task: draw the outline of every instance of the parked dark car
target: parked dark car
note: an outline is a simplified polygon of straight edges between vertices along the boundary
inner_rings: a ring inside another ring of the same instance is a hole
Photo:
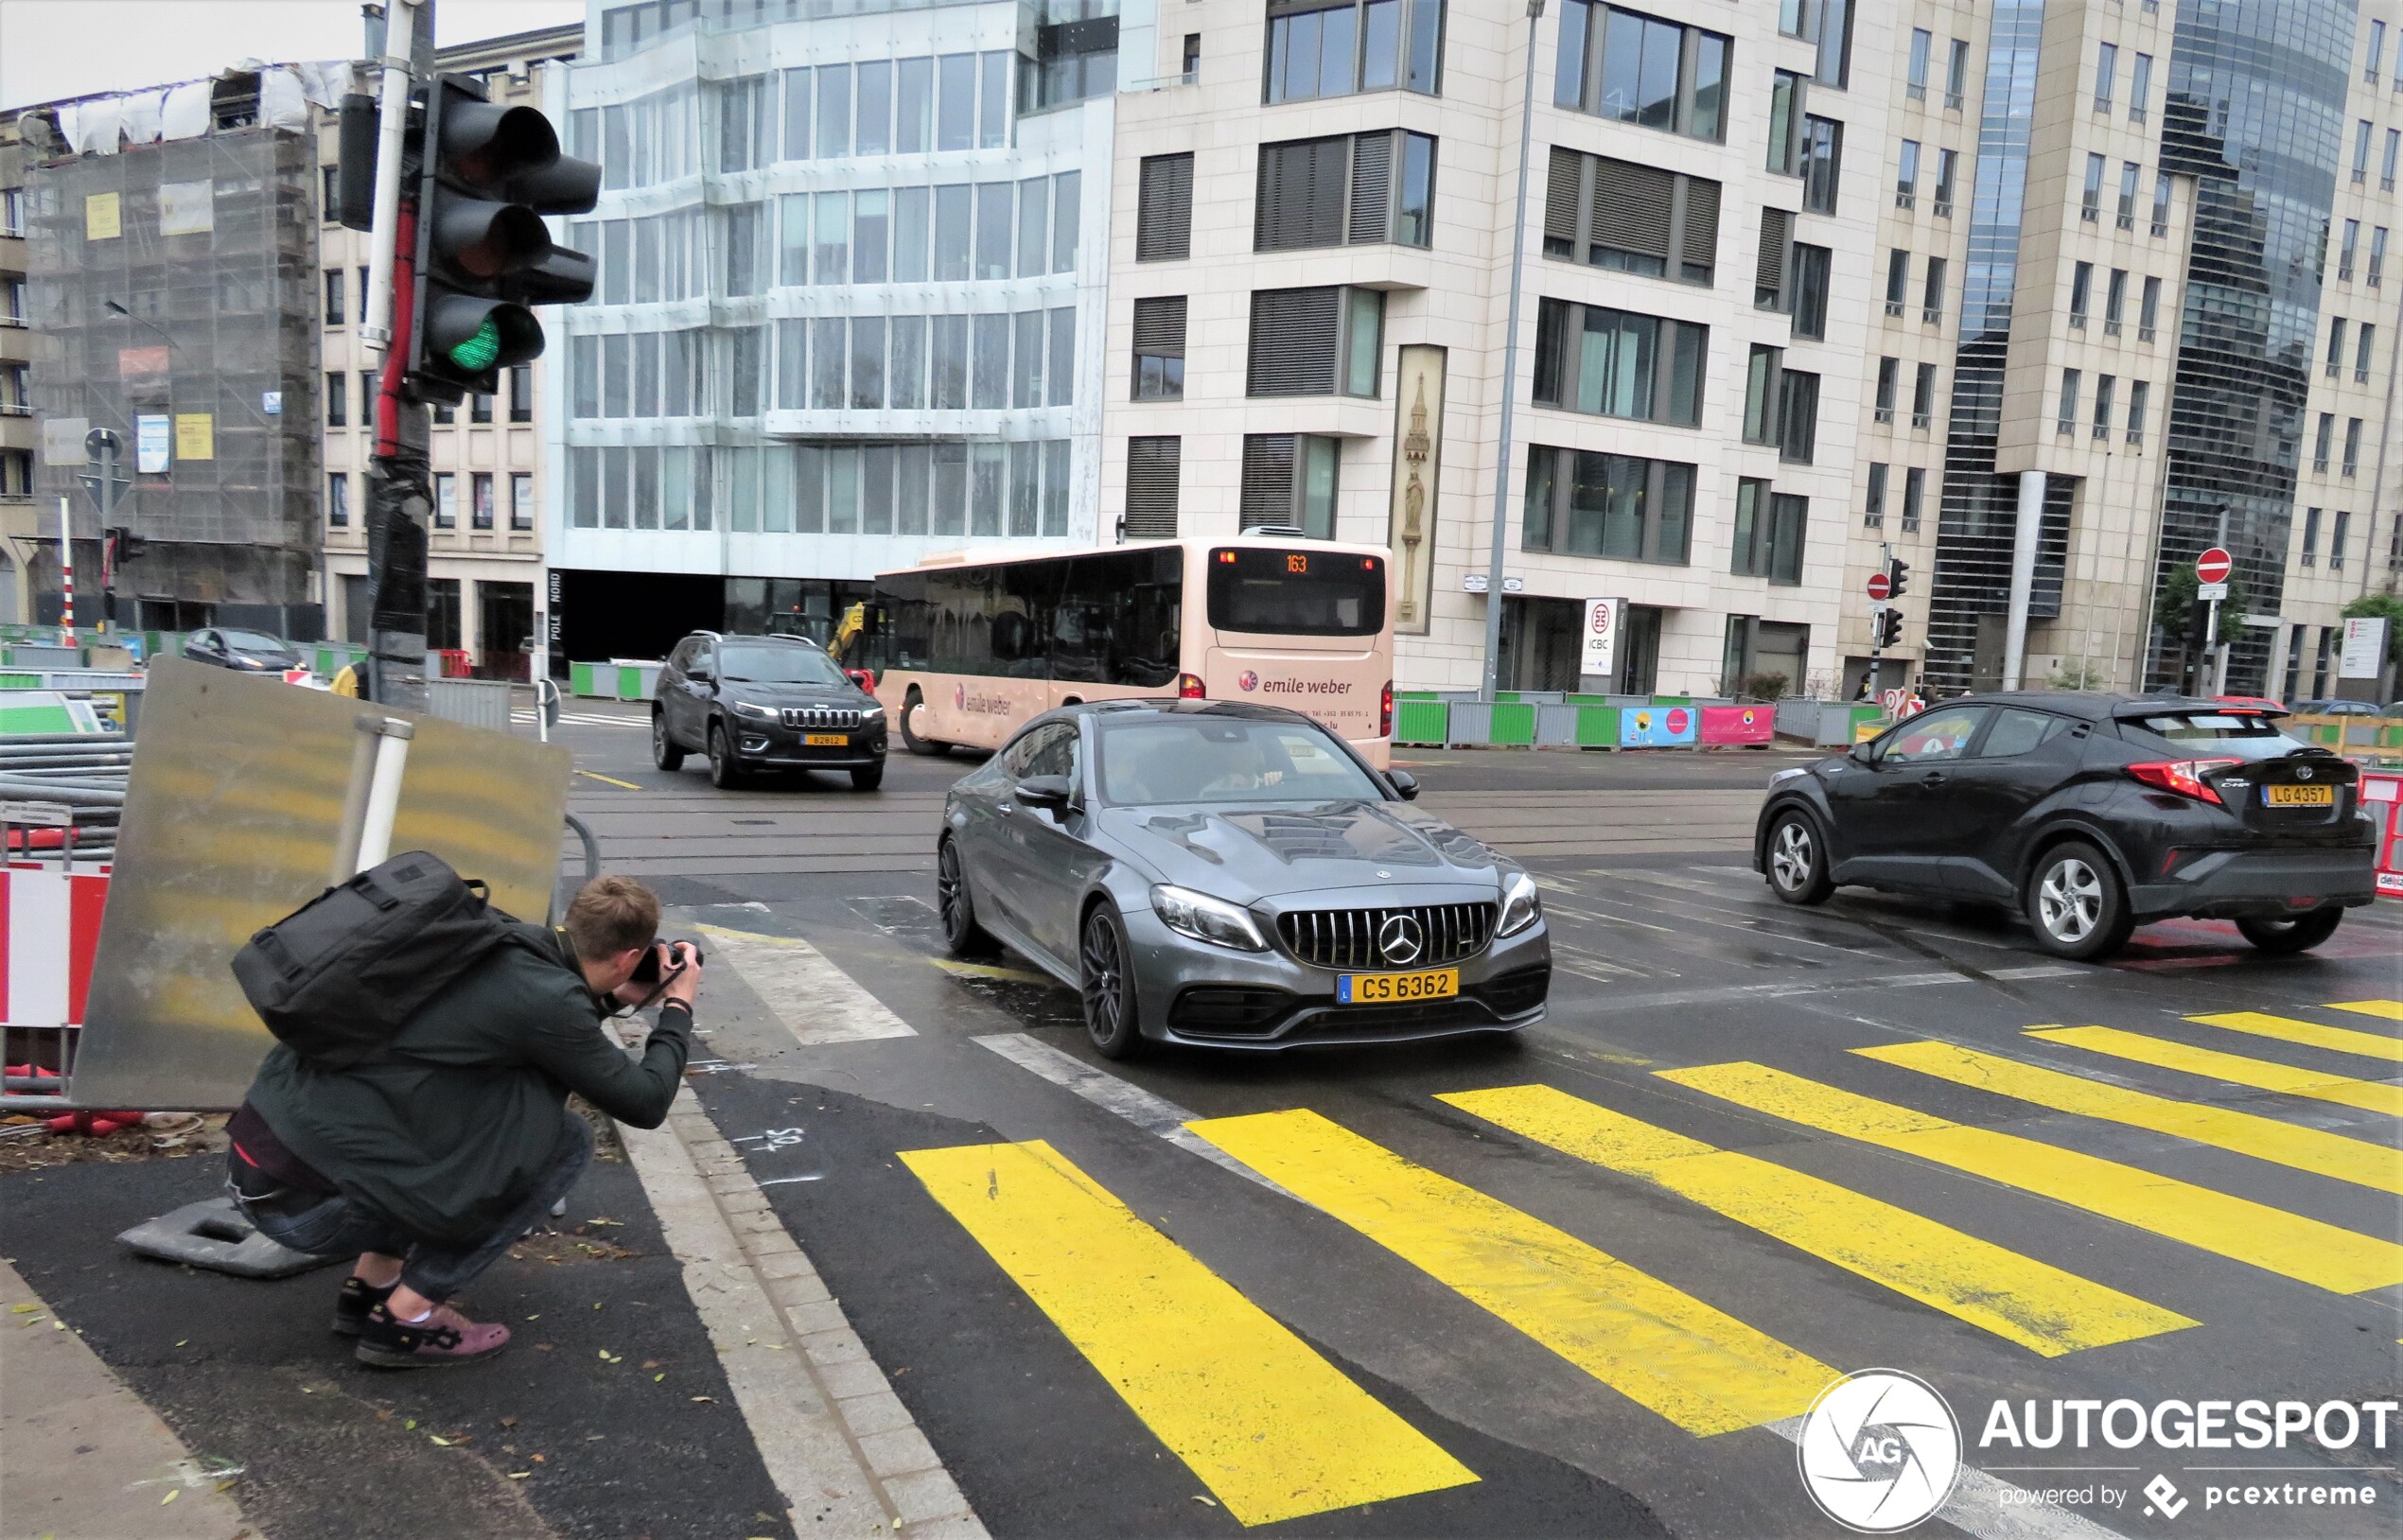
[[[1815,905],[1843,884],[2023,909],[2043,949],[2072,958],[2097,958],[2119,948],[2136,924],[2175,916],[2231,919],[2256,948],[2287,954],[2318,945],[2336,930],[2344,908],[2370,903],[2375,895],[2374,824],[2359,808],[2359,771],[2351,762],[2286,735],[2273,713],[2195,698],[2020,692],[1971,696],[1934,707],[1840,756],[1774,775],[1757,824],[1754,863],[1781,901]]]
[[[2293,709],[2293,714],[2331,716],[2378,716],[2389,713],[2375,702],[2342,698],[2322,698],[2300,702]]]
[[[289,642],[266,634],[235,628],[210,627],[192,632],[185,640],[182,656],[193,661],[242,672],[275,673],[303,666],[301,655]]]
[[[814,642],[800,638],[696,632],[676,646],[660,671],[651,717],[655,763],[664,771],[679,770],[688,752],[706,754],[713,785],[730,787],[761,770],[845,770],[856,790],[874,790],[882,781],[886,753],[886,721],[883,708]]]
[[[997,937],[1082,995],[1086,1031],[1097,1051],[1114,1059],[1161,1041],[1264,1051],[1308,1043],[1367,1043],[1514,1031],[1542,1019],[1550,984],[1549,942],[1535,881],[1513,862],[1411,803],[1417,784],[1405,771],[1379,773],[1309,717],[1277,708],[1204,700],[1122,700],[1070,706],[1037,717],[948,794],[938,852],[938,909],[950,947],[964,954]]]

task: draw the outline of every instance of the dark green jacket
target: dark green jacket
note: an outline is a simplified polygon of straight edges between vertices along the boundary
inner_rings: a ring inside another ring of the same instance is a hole
[[[453,1244],[480,1241],[530,1191],[562,1137],[570,1090],[616,1119],[648,1129],[663,1123],[688,1058],[687,1015],[668,1010],[638,1060],[606,1037],[600,1023],[611,1006],[588,989],[563,936],[537,926],[517,928],[529,944],[505,943],[411,1018],[381,1054],[341,1071],[313,1066],[280,1043],[268,1054],[248,1098],[289,1151],[356,1199],[424,1240]]]

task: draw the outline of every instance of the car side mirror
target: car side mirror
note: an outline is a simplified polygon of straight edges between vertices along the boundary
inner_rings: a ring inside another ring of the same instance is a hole
[[[1849,751],[1849,758],[1865,766],[1874,765],[1877,759],[1877,746],[1872,740],[1853,744]]]
[[[1018,802],[1027,807],[1059,814],[1064,812],[1072,797],[1072,785],[1067,776],[1044,775],[1026,778],[1016,785],[1013,795]]]
[[[1398,796],[1405,801],[1416,800],[1421,787],[1415,777],[1404,770],[1393,769],[1386,772],[1386,778]]]

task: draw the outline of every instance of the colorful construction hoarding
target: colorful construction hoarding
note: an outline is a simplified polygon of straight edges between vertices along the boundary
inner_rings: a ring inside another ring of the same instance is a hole
[[[1772,705],[1700,707],[1699,743],[1706,745],[1766,744],[1772,741],[1775,710]]]
[[[1693,745],[1697,740],[1700,714],[1697,709],[1688,706],[1622,707],[1619,711],[1620,726],[1619,744],[1622,747],[1658,747]]]

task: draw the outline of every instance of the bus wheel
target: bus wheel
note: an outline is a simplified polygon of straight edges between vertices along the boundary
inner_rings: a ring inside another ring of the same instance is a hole
[[[905,699],[899,716],[900,734],[905,747],[911,754],[925,757],[939,757],[948,755],[951,745],[944,742],[920,738],[914,730],[913,722],[923,702],[920,692],[914,686]]]

